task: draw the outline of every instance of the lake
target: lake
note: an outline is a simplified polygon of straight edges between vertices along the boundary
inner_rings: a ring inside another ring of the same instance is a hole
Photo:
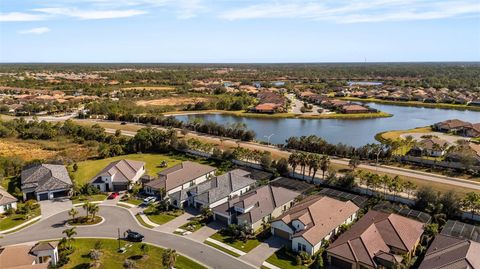
[[[392,114],[394,117],[384,118],[350,120],[328,119],[289,119],[255,118],[239,117],[230,115],[214,114],[206,114],[186,115],[176,116],[179,120],[187,121],[194,118],[200,118],[206,121],[214,121],[221,124],[234,123],[245,123],[249,129],[255,131],[257,140],[267,141],[266,136],[271,136],[270,142],[275,144],[284,143],[286,139],[292,136],[313,135],[319,136],[331,143],[343,143],[355,146],[360,146],[369,143],[376,143],[374,136],[380,132],[392,130],[401,130],[427,126],[437,122],[449,119],[458,119],[471,122],[480,122],[480,112],[472,111],[400,106],[371,103],[367,103],[371,107]]]

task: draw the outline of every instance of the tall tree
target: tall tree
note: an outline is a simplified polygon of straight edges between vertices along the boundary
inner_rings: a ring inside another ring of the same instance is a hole
[[[322,179],[325,180],[325,172],[329,169],[330,165],[330,160],[329,156],[325,155],[322,155],[320,163],[320,168],[322,171]]]
[[[461,205],[467,210],[469,210],[472,215],[472,220],[473,218],[475,213],[479,211],[480,211],[480,193],[474,192],[470,192],[468,193],[467,193],[463,199],[462,198]]]
[[[163,252],[162,257],[162,263],[164,267],[171,269],[173,269],[176,262],[177,256],[176,250],[172,249],[167,249]]]

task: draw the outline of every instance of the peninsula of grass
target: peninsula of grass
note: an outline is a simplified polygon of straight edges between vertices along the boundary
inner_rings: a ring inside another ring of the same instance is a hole
[[[87,183],[99,172],[106,166],[110,163],[119,160],[126,159],[138,161],[142,161],[146,163],[147,174],[153,176],[157,174],[160,171],[167,167],[160,167],[160,164],[164,161],[166,161],[169,167],[180,163],[180,160],[175,159],[167,155],[159,154],[128,154],[104,159],[94,160],[89,160],[77,163],[78,168],[77,171],[73,171],[73,166],[69,167],[72,172],[72,175],[77,184],[81,185]]]
[[[347,97],[342,97],[338,99],[349,101],[366,102],[370,102],[390,105],[407,106],[411,106],[431,108],[452,109],[459,110],[463,110],[480,111],[480,106],[469,106],[465,104],[459,104],[437,103],[426,103],[418,101],[395,101],[385,100],[373,98],[369,98]]]
[[[282,248],[278,250],[267,259],[266,262],[283,269],[308,269],[308,267],[303,265],[296,265],[296,255],[290,252],[284,247],[282,247]]]
[[[219,250],[235,257],[239,257],[242,256],[234,252],[220,246],[216,244],[209,241],[204,241],[204,244],[208,245],[215,248]]]
[[[221,242],[237,249],[247,253],[262,243],[262,242],[255,238],[256,239],[250,239],[245,242],[236,239],[230,236],[223,235],[219,232],[218,232],[214,234],[209,238],[211,238]]]
[[[135,265],[135,268],[166,268],[162,266],[162,255],[165,249],[151,245],[145,253],[140,249],[141,243],[121,242],[122,247],[126,247],[126,252],[122,253],[118,253],[118,241],[113,239],[83,239],[77,238],[72,243],[75,250],[72,254],[69,255],[70,261],[62,268],[66,269],[81,268],[91,268],[90,265],[92,261],[89,254],[91,249],[94,249],[96,243],[101,246],[99,250],[101,253],[99,261],[100,266],[97,268],[112,269],[123,268],[124,261],[128,259],[133,261]],[[182,255],[178,255],[175,265],[175,268],[180,269],[201,269],[206,267]]]
[[[402,130],[395,130],[383,132],[376,134],[375,137],[376,140],[382,143],[386,143],[390,140],[393,140],[401,138],[401,134],[402,135],[410,133],[428,133],[433,131],[430,126],[425,126],[427,127],[420,127],[412,129]]]
[[[72,198],[72,204],[77,205],[75,204],[80,204],[88,202],[98,202],[103,201],[108,197],[104,194],[97,194],[88,196],[83,195],[77,196]]]
[[[99,223],[102,222],[103,218],[100,216],[95,216],[95,218],[82,216],[81,217],[77,217],[73,219],[71,219],[67,221],[68,225],[73,226],[83,226],[94,225]]]
[[[41,213],[40,207],[39,207],[29,212],[28,217],[24,214],[19,213],[15,213],[11,215],[0,218],[0,231],[11,229],[24,223],[40,215]]]

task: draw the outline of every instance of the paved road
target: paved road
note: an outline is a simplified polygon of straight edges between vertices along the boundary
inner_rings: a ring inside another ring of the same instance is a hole
[[[358,168],[372,171],[392,174],[414,178],[419,180],[428,181],[444,184],[452,185],[457,187],[480,191],[480,183],[478,182],[458,178],[450,177],[419,171],[408,169],[382,165],[375,165],[361,164]],[[235,147],[238,145],[248,148],[262,151],[266,150],[272,152],[273,155],[288,158],[290,152],[282,150],[276,147],[249,142],[240,142],[225,138],[219,139],[206,135],[190,132],[189,135],[210,139],[210,142],[216,142],[219,144]],[[335,158],[331,157],[331,163],[348,166],[350,160],[346,159]],[[134,131],[122,131],[122,134],[129,136],[133,136],[137,133]],[[106,132],[111,133],[115,133],[115,129],[106,128]]]
[[[91,227],[77,227],[77,237],[104,237],[117,238],[119,228],[122,235],[125,230],[130,229],[137,231],[143,234],[146,242],[177,250],[181,254],[196,260],[209,267],[218,269],[227,268],[255,268],[254,266],[240,260],[216,249],[188,238],[167,233],[147,229],[139,225],[127,209],[113,206],[102,206],[101,204],[99,215],[105,218],[105,222],[97,226]],[[0,239],[0,245],[9,245],[63,237],[62,232],[65,228],[64,223],[68,216],[67,212],[63,212],[35,224],[16,233],[10,234]]]

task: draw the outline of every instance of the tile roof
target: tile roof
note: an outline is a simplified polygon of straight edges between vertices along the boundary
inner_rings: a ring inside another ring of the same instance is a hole
[[[0,188],[0,205],[4,205],[19,201],[15,198],[15,197],[10,194],[5,190],[1,187]]]
[[[411,251],[423,233],[423,223],[395,214],[371,210],[335,241],[330,245],[327,251],[338,256],[346,258],[354,262],[361,262],[372,266],[376,266],[374,259],[376,255],[382,252],[389,252],[392,247],[400,249],[406,252]]]
[[[18,245],[14,246],[8,246],[0,249],[0,268],[4,269],[31,268],[48,268],[48,263],[44,263],[42,267],[32,267],[32,265],[36,259],[35,255],[30,254],[31,246],[27,245]]]
[[[236,207],[247,209],[251,207],[254,207],[247,212],[237,216],[239,222],[243,221],[252,224],[269,215],[277,208],[295,199],[300,193],[285,188],[268,185],[266,185],[250,191],[243,195],[233,198],[227,202],[214,208],[213,211],[226,215],[231,215],[233,212],[233,208]]]
[[[55,250],[53,249],[57,248],[58,242],[39,242],[41,243],[37,243],[31,250],[31,252],[43,251],[48,250]]]
[[[171,190],[175,188],[193,180],[216,170],[216,168],[211,166],[201,164],[194,162],[186,161],[166,169],[158,173],[159,179],[154,180],[145,184],[145,186],[148,186],[154,189],[159,189],[163,188],[167,191]]]
[[[36,192],[57,190],[70,188],[72,186],[72,182],[68,173],[67,169],[62,165],[46,164],[41,164],[29,168],[22,171],[21,178],[22,190],[34,188]]]
[[[419,267],[419,269],[471,269],[480,268],[480,243],[471,240],[458,238],[446,235],[438,234],[428,249],[422,262]]]
[[[325,196],[313,195],[315,196],[310,196],[291,208],[275,220],[273,221],[282,221],[286,224],[292,226],[293,220],[298,220],[308,227],[304,230],[298,231],[292,235],[295,237],[302,237],[314,246],[321,242],[328,234],[343,223],[352,215],[359,210],[359,207],[350,201],[342,201]]]
[[[95,177],[91,179],[91,183],[95,183],[97,179],[103,176],[108,177],[112,177],[112,182],[127,182],[135,177],[140,170],[145,166],[145,162],[131,160],[125,159],[112,162],[99,172]]]

